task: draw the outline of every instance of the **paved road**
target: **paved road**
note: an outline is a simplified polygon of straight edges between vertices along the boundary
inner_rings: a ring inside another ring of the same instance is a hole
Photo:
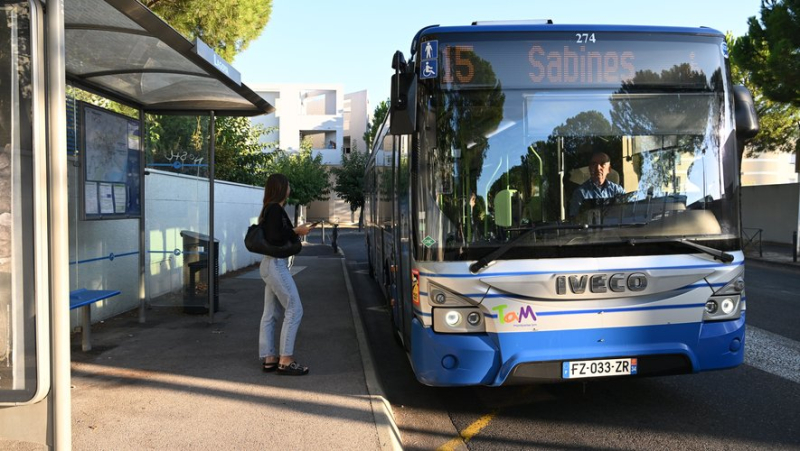
[[[795,267],[785,268],[748,260],[746,264],[745,276],[746,280],[748,300],[747,323],[754,326],[796,341],[800,341],[800,276],[800,268]]]
[[[746,364],[732,370],[671,377],[605,380],[588,383],[503,387],[434,388],[422,386],[414,378],[405,354],[397,344],[389,330],[389,316],[378,287],[368,276],[362,235],[351,232],[340,235],[339,243],[344,250],[382,384],[387,397],[392,404],[405,449],[593,449],[800,449],[800,338],[800,272],[752,262],[747,263],[748,327]]]

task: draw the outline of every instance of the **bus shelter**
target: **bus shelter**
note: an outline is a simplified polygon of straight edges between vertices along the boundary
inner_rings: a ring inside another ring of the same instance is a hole
[[[70,334],[78,316],[70,310],[70,294],[83,290],[120,293],[89,307],[125,311],[138,306],[140,321],[145,320],[146,273],[182,267],[173,287],[187,295],[213,321],[217,248],[214,244],[214,136],[217,116],[251,116],[273,112],[275,108],[242,83],[240,74],[199,38],[191,42],[136,0],[15,0],[0,4],[0,230],[0,428],[0,443],[28,443],[68,450],[70,442]],[[196,142],[171,149],[174,153],[154,152],[145,145],[177,117],[189,117]],[[168,212],[148,210],[147,183],[157,175],[174,178],[189,189],[171,193],[172,182],[165,182],[157,197],[176,202]],[[84,100],[90,93],[114,101],[117,107]],[[159,124],[162,129],[146,128],[146,124]]]

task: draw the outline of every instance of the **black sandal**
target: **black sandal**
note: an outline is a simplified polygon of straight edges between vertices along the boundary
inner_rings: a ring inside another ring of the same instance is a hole
[[[274,362],[269,362],[271,363],[263,362],[262,361],[262,366],[263,372],[272,372],[277,370],[278,366],[278,362],[276,361]]]
[[[294,361],[288,365],[277,365],[277,374],[282,375],[300,376],[308,374],[309,368],[301,365]]]

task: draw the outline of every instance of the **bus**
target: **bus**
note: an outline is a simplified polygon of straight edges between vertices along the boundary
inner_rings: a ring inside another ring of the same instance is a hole
[[[709,28],[553,24],[553,22],[513,22],[425,27],[414,36],[408,60],[400,50],[393,56],[389,112],[374,141],[366,171],[365,237],[370,271],[387,298],[395,334],[405,348],[418,381],[431,386],[502,385],[691,373],[735,367],[743,362],[746,302],[740,216],[740,164],[745,140],[759,132],[751,93],[731,82],[725,35]]]

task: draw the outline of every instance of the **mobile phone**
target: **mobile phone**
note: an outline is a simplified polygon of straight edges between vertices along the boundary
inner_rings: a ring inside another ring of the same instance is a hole
[[[316,221],[312,222],[309,226],[310,227],[315,227],[321,223],[323,221]]]

